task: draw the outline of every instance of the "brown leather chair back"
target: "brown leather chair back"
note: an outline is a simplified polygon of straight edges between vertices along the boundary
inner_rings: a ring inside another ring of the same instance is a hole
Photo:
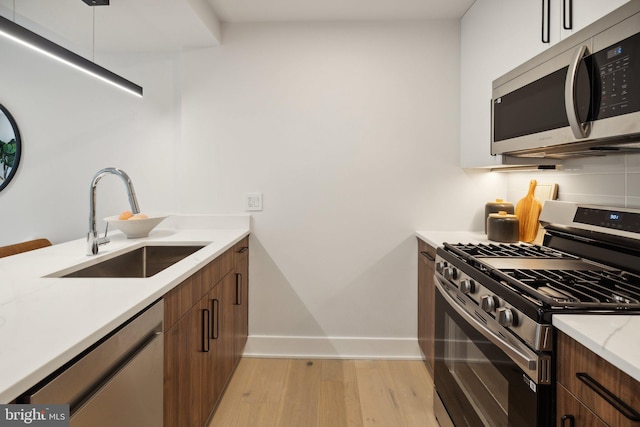
[[[0,247],[0,258],[25,252],[44,247],[50,246],[53,244],[47,239],[42,238],[14,244]]]

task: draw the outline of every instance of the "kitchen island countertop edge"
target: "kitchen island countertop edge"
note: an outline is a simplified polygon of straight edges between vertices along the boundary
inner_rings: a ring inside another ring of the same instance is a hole
[[[250,215],[172,215],[145,238],[127,239],[122,233],[110,233],[110,244],[100,247],[100,253],[93,257],[86,256],[86,239],[79,239],[0,259],[0,367],[0,403],[8,403],[41,381],[133,316],[162,297],[170,290],[250,234]],[[149,278],[58,278],[44,276],[85,263],[96,263],[117,253],[124,252],[147,243],[158,244],[206,244],[202,249]]]

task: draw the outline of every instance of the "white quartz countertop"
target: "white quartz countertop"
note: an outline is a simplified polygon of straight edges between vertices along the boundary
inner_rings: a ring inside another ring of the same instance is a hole
[[[638,381],[640,381],[640,339],[638,333],[640,329],[640,316],[628,315],[566,315],[553,315],[553,325],[557,328],[589,349]]]
[[[480,231],[416,231],[416,236],[427,243],[434,247],[442,246],[443,243],[464,243],[468,244],[491,243],[484,232]]]
[[[110,233],[111,243],[101,246],[98,256],[86,256],[86,239],[81,239],[0,259],[0,403],[8,403],[33,386],[131,317],[157,300],[174,287],[248,235],[250,231],[250,219],[248,215],[226,216],[205,215],[193,216],[170,216],[145,238],[127,239],[120,233]],[[149,243],[155,244],[205,244],[205,247],[150,278],[49,278],[44,276],[71,268],[79,264],[94,263]]]

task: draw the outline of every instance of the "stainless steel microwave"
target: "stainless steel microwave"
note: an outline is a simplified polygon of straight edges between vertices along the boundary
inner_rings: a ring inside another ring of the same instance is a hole
[[[560,42],[493,82],[491,109],[491,153],[520,157],[545,158],[560,158],[640,151],[640,0],[633,0]]]

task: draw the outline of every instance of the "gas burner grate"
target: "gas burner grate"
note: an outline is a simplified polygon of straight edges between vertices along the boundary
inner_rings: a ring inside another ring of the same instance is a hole
[[[542,258],[547,259],[570,258],[574,259],[577,257],[542,246],[525,244],[509,244],[505,243],[489,244],[461,244],[463,243],[451,244],[445,243],[445,247],[451,248],[455,251],[472,257],[483,258],[491,257],[528,258]]]
[[[443,249],[454,258],[442,257],[457,262],[449,261],[455,266],[461,266],[460,262],[491,279],[497,284],[516,293],[536,306],[554,310],[565,309],[640,310],[640,275],[599,264],[549,247],[527,244],[492,243],[470,244],[459,243],[455,244],[445,243]]]
[[[617,270],[602,271],[550,270],[533,270],[505,269],[498,273],[510,283],[526,290],[542,300],[552,301],[556,304],[573,305],[609,304],[618,306],[625,305],[640,305],[640,278]]]

